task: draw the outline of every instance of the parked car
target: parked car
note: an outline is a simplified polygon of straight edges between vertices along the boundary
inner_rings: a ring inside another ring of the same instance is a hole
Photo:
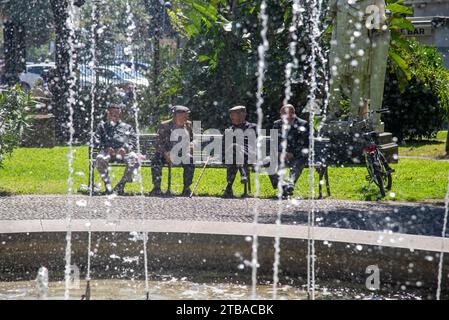
[[[97,72],[95,74],[92,68],[86,65],[82,65],[79,67],[79,71],[80,83],[81,87],[89,87],[93,84],[94,76],[98,77],[97,79],[97,83],[102,84],[108,84],[113,83],[113,81],[117,79],[115,77],[114,79],[114,74],[109,73],[105,73],[102,68],[96,68]]]
[[[126,83],[132,84],[138,87],[147,87],[149,86],[149,82],[144,75],[137,71],[130,71],[127,69],[122,67],[116,66],[111,66],[106,68],[108,69],[107,70],[111,71],[120,79],[121,83],[125,84]]]
[[[30,63],[26,65],[26,71],[20,74],[19,77],[23,89],[27,91],[34,88],[36,81],[40,80],[43,81],[43,73],[51,70],[56,68],[55,63]]]
[[[134,68],[137,72],[144,73],[148,71],[150,67],[150,65],[146,63],[140,62],[136,62],[132,63],[131,61],[121,60],[116,60],[115,63],[115,65],[120,67],[122,68],[126,68],[129,70],[131,70],[134,63]]]

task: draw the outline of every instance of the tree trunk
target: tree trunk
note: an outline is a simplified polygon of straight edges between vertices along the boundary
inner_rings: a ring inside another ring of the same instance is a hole
[[[54,18],[55,32],[56,37],[55,42],[55,57],[56,69],[52,80],[51,86],[54,99],[54,105],[53,110],[56,121],[56,136],[59,143],[67,141],[68,135],[67,125],[68,117],[67,107],[69,95],[69,79],[70,59],[69,38],[70,34],[66,24],[68,16],[68,0],[51,0],[50,3]]]
[[[161,67],[160,64],[160,40],[163,30],[161,30],[163,14],[163,7],[158,0],[145,0],[145,4],[148,14],[152,17],[150,22],[149,27],[148,33],[152,43],[153,57],[153,82],[153,90],[155,97],[158,97],[160,92],[159,87],[159,80]]]
[[[20,73],[26,70],[26,54],[25,31],[24,26],[19,25],[12,21],[7,20],[4,24],[4,45],[5,67],[5,72],[3,81],[9,85],[14,85],[20,82],[19,77]]]
[[[448,133],[446,141],[446,156],[449,156],[449,122],[448,124]],[[449,120],[449,113],[448,115],[448,122]]]
[[[16,27],[15,31],[16,47],[16,70],[17,74],[19,74],[25,71],[26,71],[26,52],[27,54],[26,47],[26,30],[24,25],[22,24],[17,24]]]
[[[4,47],[5,65],[5,69],[4,78],[2,82],[4,82],[9,85],[12,85],[17,82],[17,76],[15,73],[14,44],[14,24],[10,21],[5,21],[3,30],[4,36]]]

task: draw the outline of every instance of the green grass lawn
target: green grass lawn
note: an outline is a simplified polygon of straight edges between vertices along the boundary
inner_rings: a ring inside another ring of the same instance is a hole
[[[436,139],[432,140],[414,141],[406,141],[404,146],[400,146],[399,151],[399,155],[402,156],[429,157],[433,158],[440,159],[444,158],[446,154],[445,149],[446,140],[447,136],[447,131],[440,131],[437,135]]]
[[[68,173],[67,157],[68,147],[57,147],[52,149],[22,148],[15,150],[11,158],[5,157],[4,166],[0,171],[0,194],[66,194]],[[397,172],[393,174],[393,185],[392,194],[386,197],[385,200],[409,201],[441,201],[444,197],[446,192],[449,163],[440,161],[403,159],[397,165],[393,165]],[[351,166],[347,167],[332,167],[329,172],[332,195],[333,199],[376,200],[379,192],[373,184],[369,189],[365,177],[367,172],[364,166]],[[197,195],[204,195],[217,196],[221,195],[226,184],[226,169],[207,169],[197,191]],[[87,185],[88,179],[88,147],[76,147],[75,151],[74,166],[74,189],[79,190],[82,185]],[[275,197],[277,192],[272,188],[267,175],[261,175],[261,197]],[[296,187],[297,196],[307,197],[308,181],[308,172],[304,172]],[[182,188],[182,169],[173,169],[172,190],[176,193],[180,193]],[[152,189],[150,168],[143,168],[143,177],[144,191],[147,192]],[[120,180],[123,168],[113,168],[110,173],[114,182]],[[244,192],[238,176],[235,183],[235,190],[236,196]],[[137,183],[127,185],[127,192],[139,193],[139,187]],[[164,171],[163,188],[166,188],[166,171]],[[195,182],[201,170],[197,169],[195,176]],[[96,182],[100,183],[98,173]]]

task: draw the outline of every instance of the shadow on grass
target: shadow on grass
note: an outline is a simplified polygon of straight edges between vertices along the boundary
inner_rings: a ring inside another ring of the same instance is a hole
[[[367,184],[358,189],[358,191],[362,196],[365,201],[379,201],[384,199],[381,197],[379,188],[373,183],[370,184],[366,183]]]
[[[15,194],[8,191],[1,189],[0,190],[0,197],[5,197],[12,196]]]
[[[404,144],[399,145],[402,147],[420,147],[428,145],[441,145],[446,143],[444,141],[434,140],[406,140],[404,143]]]
[[[439,156],[435,159],[442,160],[449,160],[449,154],[447,154],[445,155]]]

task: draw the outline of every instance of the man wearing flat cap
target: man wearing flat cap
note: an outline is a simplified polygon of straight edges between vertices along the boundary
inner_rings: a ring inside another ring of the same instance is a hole
[[[173,118],[163,122],[159,126],[157,132],[156,151],[152,161],[152,179],[154,187],[150,195],[160,195],[161,193],[162,166],[165,164],[172,164],[173,160],[170,154],[173,147],[179,141],[171,141],[172,132],[177,129],[177,136],[182,138],[183,134],[190,142],[190,153],[186,156],[189,160],[188,163],[183,162],[183,186],[182,196],[190,196],[191,191],[190,187],[192,183],[195,169],[193,162],[192,149],[193,151],[193,137],[192,122],[188,120],[190,109],[184,106],[175,106],[172,108]]]
[[[288,181],[279,181],[279,177],[278,173],[269,176],[274,189],[278,189],[279,184],[281,187],[282,197],[286,198],[293,195],[295,185],[299,178],[308,161],[309,135],[309,125],[307,121],[300,118],[296,115],[294,106],[290,104],[286,104],[281,107],[280,112],[280,119],[274,122],[273,127],[278,133],[278,159],[271,159],[277,161],[277,168],[280,169],[281,157],[283,149],[282,143],[284,139],[283,134],[283,128],[285,131],[285,140],[286,140],[284,164],[286,168],[290,168],[290,173]]]
[[[122,112],[123,106],[119,104],[110,104],[107,109],[107,121],[102,121],[98,126],[94,138],[94,146],[100,150],[95,162],[96,167],[100,174],[105,184],[107,194],[112,194],[115,190],[119,195],[124,193],[125,183],[133,181],[133,177],[140,165],[137,153],[136,154],[137,136],[132,126],[122,121]],[[126,168],[123,177],[113,190],[109,176],[109,171],[108,169],[110,161],[125,162]]]
[[[243,146],[241,139],[240,141],[233,136],[232,145],[231,143],[227,149],[225,145],[224,155],[232,152],[234,162],[227,164],[227,186],[222,197],[229,198],[234,197],[232,187],[238,171],[240,172],[241,180],[241,184],[246,184],[248,180],[247,167],[249,154],[251,151],[249,147],[250,143],[255,146],[255,141],[251,141],[247,140],[252,136],[247,133],[253,133],[253,137],[256,138],[257,124],[246,121],[246,106],[236,106],[228,110],[232,124],[230,128],[226,129],[225,135],[227,136],[230,132],[237,135],[242,134],[244,135]],[[237,163],[237,153],[243,152],[243,163]]]

